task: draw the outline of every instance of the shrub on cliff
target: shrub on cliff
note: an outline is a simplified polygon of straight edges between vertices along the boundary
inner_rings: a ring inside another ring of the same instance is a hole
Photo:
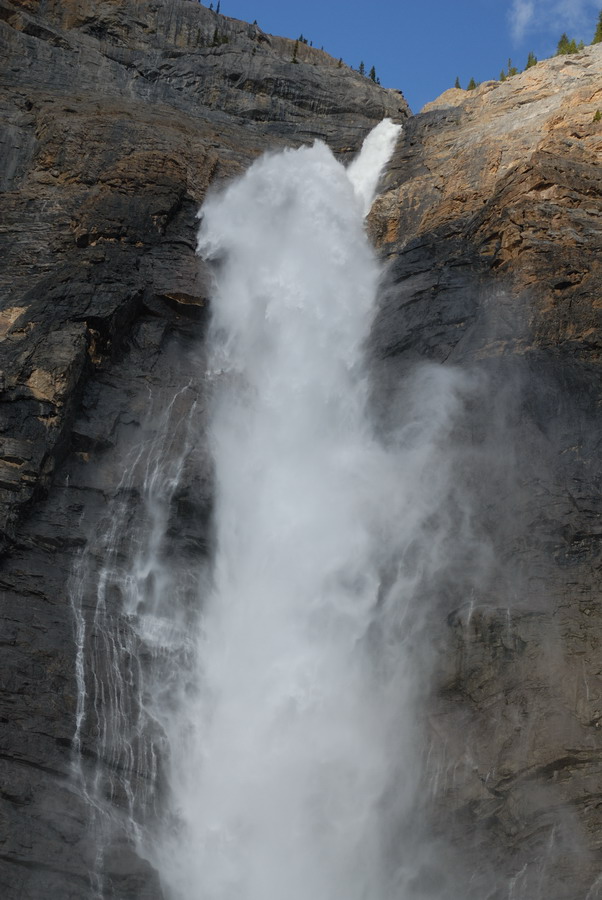
[[[598,43],[602,42],[602,9],[599,14],[596,30],[592,42],[592,44]]]

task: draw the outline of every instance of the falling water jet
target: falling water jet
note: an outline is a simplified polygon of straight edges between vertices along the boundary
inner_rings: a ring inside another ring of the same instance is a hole
[[[370,327],[379,271],[362,224],[383,166],[391,153],[400,128],[386,119],[369,135],[359,160],[346,172],[323,143],[263,158],[223,194],[205,202],[198,251],[207,259],[218,258],[210,335],[212,370],[218,373],[211,434],[216,472],[216,552],[213,593],[205,605],[197,648],[198,690],[178,733],[171,735],[170,785],[179,826],[176,840],[164,839],[160,869],[170,896],[183,900],[214,898],[350,900],[384,895],[378,809],[392,769],[388,758],[391,709],[364,645],[379,590],[385,455],[372,434],[366,418],[367,383],[361,350]]]

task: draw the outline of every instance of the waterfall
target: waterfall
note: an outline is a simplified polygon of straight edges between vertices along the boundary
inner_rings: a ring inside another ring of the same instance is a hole
[[[132,454],[109,525],[93,551],[79,563],[72,594],[77,648],[78,698],[73,771],[93,813],[98,845],[93,880],[96,897],[114,896],[103,877],[103,849],[121,833],[158,869],[168,900],[383,900],[421,896],[421,854],[399,854],[403,831],[411,833],[422,770],[415,710],[426,648],[418,641],[429,579],[437,578],[451,552],[445,538],[453,526],[442,505],[452,484],[446,447],[468,386],[465,376],[435,367],[419,367],[408,384],[399,425],[385,439],[377,436],[368,411],[370,384],[364,355],[381,271],[363,225],[382,170],[392,152],[400,128],[386,119],[369,135],[357,160],[346,170],[323,143],[264,156],[226,190],[205,200],[197,247],[215,275],[206,376],[212,394],[209,433],[215,475],[214,554],[209,578],[201,563],[175,558],[165,547],[170,505],[202,435],[191,386],[182,389]],[[82,759],[82,734],[97,734],[98,766]],[[85,626],[91,591],[93,615]],[[467,519],[456,512],[453,529]]]
[[[175,898],[358,898],[374,894],[383,868],[378,841],[379,808],[388,775],[387,711],[379,709],[379,689],[366,643],[380,588],[381,498],[377,486],[384,462],[366,418],[367,382],[362,349],[369,330],[379,271],[363,227],[363,215],[399,128],[386,120],[369,136],[359,161],[347,172],[324,144],[264,157],[223,194],[204,203],[198,253],[214,263],[216,275],[210,340],[215,396],[211,432],[216,474],[216,547],[213,591],[204,608],[198,644],[198,693],[187,712],[185,731],[172,741],[171,786],[181,828],[165,854],[162,870]]]

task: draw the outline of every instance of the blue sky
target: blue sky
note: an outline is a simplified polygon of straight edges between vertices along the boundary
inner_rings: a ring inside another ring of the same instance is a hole
[[[257,23],[264,31],[294,38],[302,34],[318,46],[356,68],[363,60],[367,71],[373,64],[383,86],[402,89],[414,113],[453,84],[458,75],[464,88],[472,76],[478,81],[497,78],[510,57],[519,69],[523,69],[530,49],[541,59],[553,54],[559,37],[564,30],[578,41],[591,42],[602,0],[361,0],[227,0],[221,0],[221,13]]]

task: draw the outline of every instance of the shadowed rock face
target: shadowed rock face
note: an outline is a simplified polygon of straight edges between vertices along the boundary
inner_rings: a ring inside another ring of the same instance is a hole
[[[406,372],[423,359],[469,367],[479,385],[456,440],[458,478],[493,561],[477,579],[448,572],[430,621],[438,654],[434,698],[425,706],[432,763],[423,793],[431,797],[436,830],[452,840],[451,883],[431,864],[420,896],[569,900],[586,895],[600,869],[600,794],[602,691],[598,662],[600,638],[600,367],[602,132],[592,117],[602,105],[602,47],[548,61],[500,85],[489,83],[472,92],[451,91],[412,119],[400,93],[383,90],[319,51],[293,42],[216,14],[190,0],[79,2],[0,0],[2,73],[0,336],[1,369],[0,502],[4,557],[0,571],[2,638],[0,721],[0,887],[6,900],[91,897],[89,872],[95,849],[85,808],[71,785],[71,753],[76,707],[73,628],[69,591],[75,557],[107,516],[127,452],[142,440],[146,420],[188,382],[202,416],[206,403],[202,356],[208,278],[194,255],[197,211],[209,186],[222,184],[266,150],[323,139],[340,155],[352,154],[373,124],[387,114],[406,124],[369,225],[388,267],[372,338],[375,414],[386,429]],[[172,552],[202,557],[210,541],[211,471],[201,449],[195,476],[174,502],[179,525]],[[129,847],[114,846],[105,861],[106,897],[160,899],[156,875]],[[81,746],[86,760],[98,753],[94,733],[84,733]]]
[[[504,83],[486,83],[473,92],[449,91],[406,124],[382,192],[371,213],[372,232],[389,267],[372,338],[379,415],[386,421],[404,373],[418,361],[426,359],[466,367],[482,384],[467,417],[478,459],[463,450],[461,435],[455,452],[466,461],[458,476],[472,509],[473,526],[494,555],[488,570],[469,586],[450,580],[433,632],[444,649],[428,729],[433,762],[430,782],[440,831],[454,836],[456,859],[462,859],[477,896],[569,898],[599,896],[602,822],[598,799],[602,766],[600,653],[602,549],[600,431],[602,375],[602,130],[593,117],[602,104],[602,45],[595,45],[576,55],[551,59]]]

